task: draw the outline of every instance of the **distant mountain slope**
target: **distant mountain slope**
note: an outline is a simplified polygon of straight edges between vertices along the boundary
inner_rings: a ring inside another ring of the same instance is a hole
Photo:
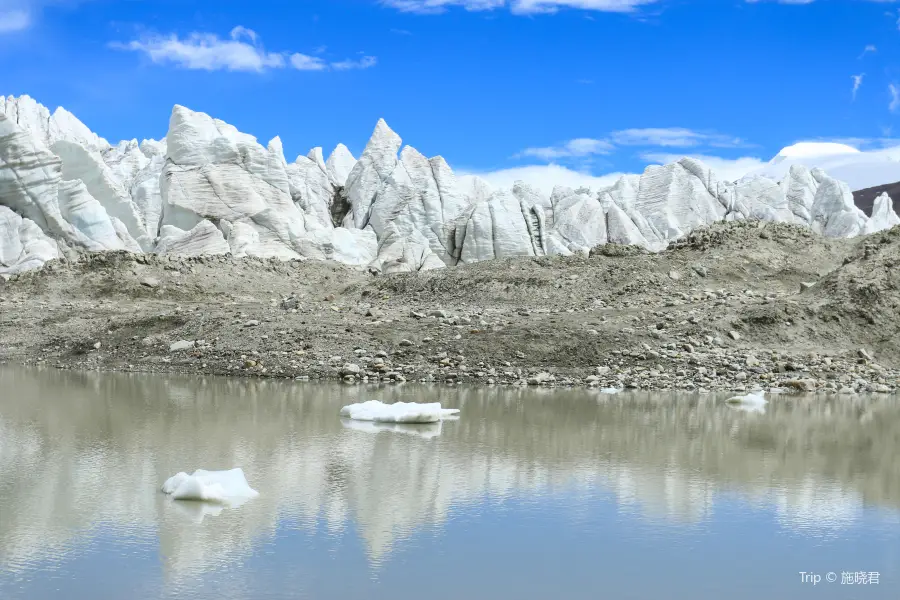
[[[874,200],[883,193],[887,193],[892,199],[900,198],[900,181],[894,182],[868,188],[853,192],[854,201],[857,207],[864,211],[866,215],[871,216],[873,207]]]

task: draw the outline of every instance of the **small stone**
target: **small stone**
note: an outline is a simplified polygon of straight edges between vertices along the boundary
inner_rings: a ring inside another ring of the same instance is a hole
[[[361,368],[357,365],[353,363],[348,363],[343,366],[340,372],[341,375],[345,377],[354,377],[360,374]]]
[[[261,323],[257,320],[249,320],[245,322],[243,326],[246,328],[254,327],[258,327]]]
[[[865,349],[859,349],[857,352],[858,357],[867,361],[871,361],[874,359],[873,358],[869,352]]]
[[[692,268],[695,273],[701,277],[705,277],[708,275],[708,271],[706,267],[702,265],[694,265]]]
[[[169,348],[170,352],[176,352],[191,349],[195,347],[195,341],[180,340],[171,344]]]
[[[551,381],[551,376],[548,372],[543,372],[535,375],[531,377],[527,380],[528,385],[534,386],[542,384]]]
[[[675,281],[677,281],[681,279],[681,275],[678,271],[674,270],[671,270],[668,274],[669,278]]]
[[[443,310],[434,310],[429,312],[429,316],[439,318],[447,318],[448,314]]]
[[[93,348],[96,350],[98,350],[101,348],[102,344],[100,341],[97,342],[93,344]]]
[[[733,330],[732,330],[727,333],[732,340],[737,341],[741,339],[741,335],[737,332]]]
[[[414,342],[411,341],[407,339],[406,339],[399,341],[399,345],[402,347],[409,347],[414,346]]]
[[[142,286],[147,287],[152,289],[157,288],[160,284],[159,280],[152,277],[148,277],[141,280],[140,283]]]
[[[812,379],[797,379],[786,381],[784,385],[786,386],[802,392],[815,392],[817,387],[816,381]]]
[[[815,285],[814,283],[806,282],[801,282],[800,284],[800,288],[801,292],[806,291],[813,287]]]

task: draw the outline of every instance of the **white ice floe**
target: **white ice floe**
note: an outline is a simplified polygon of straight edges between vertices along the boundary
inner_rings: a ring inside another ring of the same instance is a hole
[[[340,415],[353,420],[386,423],[436,423],[460,413],[458,409],[443,409],[440,403],[423,404],[399,402],[392,404],[385,404],[379,401],[373,400],[346,406],[341,409]]]
[[[166,480],[161,490],[175,500],[187,500],[209,502],[234,506],[248,499],[258,497],[258,492],[250,487],[241,468],[237,468],[225,471],[208,471],[200,469],[189,475],[183,471]]]
[[[765,413],[765,407],[768,403],[765,397],[765,392],[761,390],[757,390],[743,396],[735,396],[727,399],[726,402],[731,407],[748,412],[761,413]]]
[[[390,423],[367,421],[357,421],[350,419],[344,419],[342,422],[343,427],[350,430],[376,434],[382,432],[402,433],[403,434],[426,439],[432,439],[440,436],[442,431],[442,422],[418,424],[398,423]]]
[[[602,388],[598,391],[603,394],[609,394],[609,395],[621,393],[622,389],[610,387],[606,388]]]

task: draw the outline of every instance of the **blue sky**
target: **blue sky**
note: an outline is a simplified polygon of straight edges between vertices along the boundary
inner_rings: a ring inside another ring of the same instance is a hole
[[[411,145],[428,155],[441,154],[459,170],[559,177],[641,171],[647,163],[687,154],[703,156],[728,174],[770,159],[782,147],[801,140],[845,140],[866,148],[900,144],[891,138],[900,132],[900,69],[900,2],[870,0],[760,1],[733,0],[301,0],[276,2],[156,0],[0,0],[0,94],[28,94],[52,108],[63,105],[108,140],[164,136],[172,105],[179,103],[222,119],[265,142],[280,134],[289,160],[319,144],[328,150],[341,141],[358,155],[381,116]]]

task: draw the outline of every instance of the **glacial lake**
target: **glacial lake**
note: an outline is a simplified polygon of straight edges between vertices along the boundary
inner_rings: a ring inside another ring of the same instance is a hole
[[[645,394],[604,395],[587,390],[483,389],[414,386],[364,387],[212,378],[80,373],[0,367],[0,598],[5,600],[189,598],[193,599],[284,598],[336,599],[710,599],[895,599],[900,597],[900,400],[894,397],[845,398],[773,398],[763,414],[735,410],[713,396]],[[175,472],[240,467],[260,496],[239,507],[220,510],[199,503],[173,502],[158,489]],[[459,421],[394,429],[341,421],[340,407],[364,399],[434,401],[462,410]]]

